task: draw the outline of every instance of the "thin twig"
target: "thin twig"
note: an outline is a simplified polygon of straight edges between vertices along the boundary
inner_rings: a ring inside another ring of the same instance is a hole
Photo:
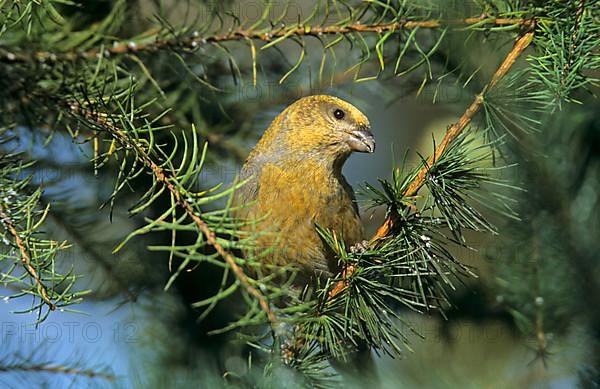
[[[35,365],[28,365],[0,366],[0,372],[12,372],[16,371],[33,372],[45,373],[62,374],[81,376],[84,376],[90,378],[101,378],[109,381],[113,381],[117,378],[113,375],[92,370],[81,369],[53,364],[52,365],[46,364],[37,364]]]
[[[216,234],[209,227],[204,220],[197,215],[192,206],[182,195],[173,181],[177,178],[168,173],[151,158],[148,154],[138,143],[130,141],[128,136],[118,127],[112,123],[105,117],[82,107],[76,103],[70,103],[67,108],[73,115],[85,118],[88,121],[108,131],[114,139],[124,147],[133,149],[138,157],[152,172],[157,181],[164,185],[174,197],[177,203],[188,215],[194,222],[205,237],[208,244],[213,247],[218,254],[224,259],[248,293],[257,299],[262,309],[266,314],[273,326],[277,323],[277,319],[270,307],[266,298],[258,289],[253,286],[241,267],[237,263],[232,254],[223,248],[216,238]]]
[[[489,83],[484,87],[480,93],[475,96],[474,100],[457,122],[447,129],[445,136],[433,155],[429,157],[427,161],[421,168],[416,176],[405,191],[404,197],[414,197],[425,183],[428,171],[440,158],[444,153],[452,142],[462,133],[480,109],[483,103],[485,94],[491,89],[497,85],[499,81],[503,78],[514,64],[517,59],[533,40],[534,32],[531,30],[520,37],[515,44],[502,63],[493,75]],[[389,236],[396,225],[398,220],[398,212],[390,212],[389,215],[378,229],[370,241],[371,245]],[[355,270],[355,265],[348,265],[342,272],[342,276],[343,280],[338,282],[329,293],[330,298],[334,297],[346,288],[347,284],[347,279]]]
[[[572,66],[575,60],[574,56],[574,52],[577,46],[577,38],[579,34],[582,19],[585,6],[585,0],[580,0],[576,11],[575,20],[575,25],[571,37],[571,43],[569,47],[569,51],[568,60],[564,67],[564,73],[567,73]]]
[[[490,81],[483,89],[480,93],[475,96],[474,100],[456,123],[449,127],[442,141],[433,154],[421,168],[416,176],[406,190],[404,194],[405,197],[413,197],[425,183],[427,174],[431,166],[435,164],[445,152],[449,146],[462,132],[472,120],[483,104],[485,94],[496,85],[504,77],[520,55],[529,45],[533,38],[533,31],[530,31],[519,38],[512,49],[492,77]],[[371,241],[375,241],[385,237],[389,234],[394,225],[394,220],[386,220],[380,228],[376,232]]]
[[[36,270],[31,263],[31,259],[28,248],[17,230],[13,221],[7,213],[5,209],[0,204],[0,219],[8,231],[12,236],[21,254],[21,264],[33,279],[36,285],[42,300],[49,308],[52,312],[56,309],[56,305],[51,299],[48,294],[47,288],[42,281]]]
[[[111,47],[102,49],[95,48],[80,52],[67,52],[59,53],[40,51],[29,53],[18,53],[7,51],[0,51],[0,62],[15,63],[33,62],[43,62],[70,61],[80,59],[96,59],[102,56],[107,57],[147,52],[154,52],[164,49],[185,49],[194,50],[202,45],[232,41],[255,40],[263,41],[267,43],[283,37],[317,36],[328,35],[341,35],[353,33],[383,33],[391,31],[421,28],[437,28],[453,25],[472,25],[476,24],[498,26],[530,26],[534,25],[534,19],[512,18],[491,18],[484,16],[449,20],[400,21],[396,22],[379,24],[362,24],[358,21],[350,25],[304,26],[293,26],[273,31],[262,32],[250,30],[239,29],[225,33],[202,37],[195,34],[190,37],[177,37],[144,43],[124,42],[116,43]]]

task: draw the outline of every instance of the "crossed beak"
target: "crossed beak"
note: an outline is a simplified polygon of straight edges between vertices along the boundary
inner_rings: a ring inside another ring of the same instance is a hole
[[[347,143],[353,151],[371,153],[375,151],[375,146],[376,144],[375,139],[369,127],[362,127],[357,130],[352,131],[348,133],[349,137],[348,138]]]

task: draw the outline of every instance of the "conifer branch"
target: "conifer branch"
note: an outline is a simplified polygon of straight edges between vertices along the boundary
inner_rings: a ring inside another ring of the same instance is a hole
[[[532,27],[535,23],[534,19],[520,18],[494,18],[483,15],[479,17],[473,17],[446,21],[442,20],[425,20],[421,21],[405,20],[395,22],[378,24],[362,24],[358,21],[347,25],[303,26],[294,25],[286,28],[285,26],[275,31],[271,29],[266,32],[249,29],[238,29],[226,33],[207,36],[198,36],[194,33],[191,37],[185,38],[178,37],[145,43],[136,43],[132,41],[116,43],[111,47],[107,47],[103,49],[95,48],[81,52],[66,52],[60,53],[41,51],[30,53],[19,53],[0,50],[0,62],[13,63],[71,61],[79,59],[96,59],[103,56],[107,57],[148,52],[154,52],[166,49],[183,49],[194,50],[202,45],[235,41],[256,40],[268,43],[281,38],[303,37],[307,36],[318,37],[324,35],[343,35],[355,33],[376,33],[380,34],[400,30],[408,30],[420,28],[434,29],[446,26],[469,25],[480,25],[504,27],[509,26],[519,26]]]
[[[475,96],[474,100],[456,123],[449,127],[442,141],[433,154],[421,168],[418,173],[405,192],[403,196],[410,197],[415,196],[420,189],[425,183],[427,174],[430,168],[444,153],[448,147],[467,127],[482,106],[485,94],[497,84],[507,73],[514,64],[523,51],[527,48],[532,41],[534,32],[530,31],[521,36],[492,77],[489,83],[483,89],[480,93]],[[373,242],[388,236],[395,223],[393,214],[389,216],[370,241]]]
[[[26,244],[21,237],[13,221],[1,204],[0,205],[0,219],[13,238],[18,248],[21,255],[21,264],[32,278],[37,286],[42,301],[48,306],[51,311],[55,311],[56,306],[49,296],[47,288],[44,284],[36,270],[31,263],[31,257]]]
[[[79,376],[90,378],[100,378],[108,381],[112,381],[116,380],[116,376],[104,372],[87,369],[83,369],[61,365],[51,364],[18,364],[20,365],[4,366],[0,366],[0,372],[14,372],[16,371],[27,372],[61,374]]]
[[[571,43],[569,47],[569,52],[568,61],[565,65],[564,73],[568,73],[569,69],[573,66],[575,59],[573,55],[577,46],[577,42],[582,20],[583,14],[585,7],[585,0],[580,0],[576,12],[575,19],[575,25],[573,31],[571,35]]]
[[[239,281],[250,295],[257,299],[261,308],[265,313],[273,326],[277,323],[276,315],[272,311],[266,298],[257,288],[252,285],[248,277],[237,263],[233,255],[222,246],[216,239],[216,235],[199,215],[197,215],[189,201],[183,196],[174,183],[175,177],[167,172],[153,160],[147,152],[136,142],[131,142],[126,134],[118,127],[109,121],[107,117],[82,107],[77,103],[71,103],[67,105],[70,113],[76,117],[80,117],[93,124],[106,130],[122,146],[126,148],[130,148],[134,150],[138,159],[150,170],[158,182],[165,186],[174,197],[176,202],[180,207],[194,222],[200,231],[205,237],[208,244],[213,247],[218,254],[222,257],[229,266]]]
[[[485,86],[480,93],[475,96],[474,100],[457,122],[448,128],[442,141],[433,154],[427,160],[423,165],[404,193],[405,197],[414,197],[420,189],[425,184],[427,174],[429,170],[440,158],[452,143],[467,127],[482,106],[485,94],[496,85],[507,73],[522,53],[529,45],[533,41],[534,32],[531,30],[519,38],[500,66],[493,75],[489,83]],[[378,229],[370,241],[371,245],[389,236],[396,225],[398,216],[397,210],[391,209],[389,215]],[[345,289],[347,285],[346,281],[339,281],[332,289],[329,293],[329,297],[333,298]],[[349,265],[341,271],[343,279],[346,280],[353,273],[355,269],[354,265]]]

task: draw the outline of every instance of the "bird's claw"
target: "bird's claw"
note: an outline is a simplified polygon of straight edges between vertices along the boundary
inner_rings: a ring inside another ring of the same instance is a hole
[[[360,242],[359,242],[354,245],[350,247],[350,252],[353,254],[361,254],[368,250],[369,246],[369,241],[365,240],[364,240]]]

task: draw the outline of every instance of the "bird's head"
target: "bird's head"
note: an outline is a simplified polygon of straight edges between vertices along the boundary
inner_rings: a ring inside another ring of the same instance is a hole
[[[287,107],[273,122],[257,146],[264,148],[276,149],[283,153],[288,152],[293,152],[305,157],[315,156],[344,161],[353,151],[372,153],[375,149],[375,140],[370,128],[370,123],[366,116],[355,107],[349,103],[336,97],[324,95],[315,95],[302,98]]]

